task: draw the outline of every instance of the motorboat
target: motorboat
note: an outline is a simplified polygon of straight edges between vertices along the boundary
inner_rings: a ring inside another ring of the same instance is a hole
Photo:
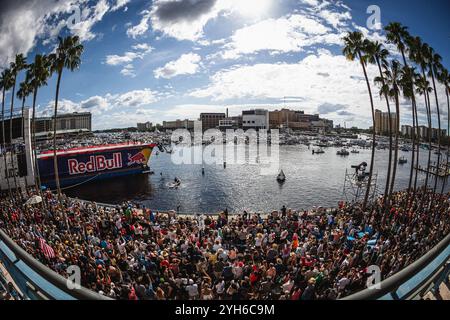
[[[175,178],[173,182],[169,183],[168,186],[171,189],[176,189],[181,185],[181,181],[177,178]]]
[[[353,154],[358,154],[361,152],[358,150],[354,149],[350,152]]]
[[[342,156],[348,156],[350,154],[348,150],[344,149],[342,149],[338,151],[337,154],[337,155]]]
[[[404,157],[400,157],[398,161],[399,164],[406,164],[408,162],[406,158]]]
[[[277,177],[277,181],[280,183],[281,183],[285,182],[286,178],[285,174],[284,174],[283,170],[281,170]]]
[[[326,152],[321,148],[317,149],[313,149],[312,151],[312,154],[323,154]]]

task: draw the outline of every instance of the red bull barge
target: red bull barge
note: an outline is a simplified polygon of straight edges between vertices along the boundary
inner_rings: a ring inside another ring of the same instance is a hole
[[[150,171],[148,164],[153,150],[158,144],[141,144],[127,143],[125,144],[114,144],[75,148],[64,150],[58,150],[56,154],[57,158],[60,183],[62,187],[66,187],[98,180],[128,175],[142,174]],[[37,157],[39,171],[42,185],[48,188],[54,188],[56,184],[54,170],[54,151],[46,151],[41,153]]]

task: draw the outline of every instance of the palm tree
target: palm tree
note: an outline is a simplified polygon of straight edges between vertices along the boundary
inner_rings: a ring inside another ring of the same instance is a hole
[[[20,83],[19,88],[17,92],[17,97],[22,100],[22,105],[21,109],[22,119],[24,115],[24,114],[26,98],[32,93],[32,90],[29,77],[29,73],[27,73],[24,81]],[[22,126],[22,136],[24,140],[24,144],[25,143],[24,130],[25,123],[23,121]]]
[[[81,61],[81,55],[84,49],[83,45],[81,44],[78,36],[69,36],[65,38],[58,37],[59,43],[55,53],[50,55],[51,67],[51,73],[56,72],[58,75],[56,89],[56,95],[55,99],[53,128],[54,130],[53,137],[54,159],[54,166],[55,178],[59,201],[61,199],[61,192],[58,168],[56,146],[56,134],[57,128],[56,123],[57,119],[58,103],[61,79],[64,68],[66,68],[72,71],[79,68]]]
[[[375,120],[375,114],[373,98],[370,84],[366,69],[367,62],[368,56],[363,54],[366,50],[367,42],[364,41],[362,32],[354,31],[356,32],[349,32],[343,39],[345,46],[343,50],[343,53],[348,60],[353,61],[356,59],[358,59],[362,67],[368,90],[370,100],[372,116],[373,129],[371,162],[367,186],[363,204],[363,211],[366,208],[369,197],[372,182],[372,178],[376,145]]]
[[[21,115],[22,113],[22,134],[23,142],[24,146],[26,144],[25,137],[25,122],[23,121],[24,115],[25,105],[26,99],[32,92],[31,83],[30,85],[29,78],[29,74],[27,71],[26,77],[24,81],[20,83],[20,87],[17,93],[17,97],[22,100]],[[27,180],[25,177],[25,184],[27,187]]]
[[[366,53],[368,56],[368,60],[369,62],[378,66],[379,74],[378,80],[380,81],[382,88],[385,84],[382,68],[382,65],[385,66],[389,63],[386,60],[389,55],[389,51],[383,47],[383,45],[377,41],[373,42],[368,41],[366,47]],[[389,190],[389,185],[391,173],[392,161],[392,151],[393,143],[392,132],[393,130],[392,125],[391,112],[389,100],[388,92],[383,91],[380,96],[385,98],[386,103],[387,107],[388,114],[389,142],[389,155],[387,175],[384,195],[385,199],[385,206],[388,207],[390,197]]]
[[[448,170],[448,165],[450,148],[450,142],[449,138],[450,130],[450,102],[449,98],[450,86],[450,75],[448,71],[448,70],[443,67],[442,67],[439,74],[438,75],[438,81],[444,85],[447,101],[447,142],[447,151],[446,164],[445,169],[446,167],[446,173]],[[443,183],[442,186],[441,193],[444,193],[444,191],[446,183]]]
[[[5,120],[4,116],[5,112],[5,97],[6,91],[12,88],[12,75],[10,69],[5,69],[1,75],[0,81],[0,85],[2,89],[2,108],[1,112],[2,122],[2,151],[5,171],[8,188],[10,198],[14,199],[12,196],[11,187],[9,177],[9,173],[8,171],[6,155],[7,155],[6,148],[5,125]]]
[[[23,54],[16,54],[15,61],[11,62],[10,67],[11,72],[12,76],[12,93],[11,97],[10,116],[10,141],[12,153],[11,157],[11,161],[14,173],[14,179],[15,187],[17,190],[17,186],[16,173],[15,166],[13,158],[15,149],[12,144],[13,134],[13,113],[15,96],[16,82],[18,73],[27,67],[26,60]]]
[[[426,77],[426,71],[428,64],[426,56],[427,50],[427,45],[422,43],[421,37],[409,37],[406,42],[407,42],[409,49],[409,58],[419,66],[420,66],[422,77],[418,78],[422,88],[416,92],[424,95],[427,118],[429,137],[429,153],[428,162],[424,187],[428,189],[428,183],[429,175],[431,164],[431,134],[432,130],[431,115],[431,107],[429,101],[429,93],[431,92],[429,89],[429,84]],[[417,171],[416,174],[417,177]]]
[[[404,66],[402,70],[402,74],[400,84],[404,98],[408,101],[412,101],[413,111],[417,109],[416,102],[413,96],[415,95],[413,82],[416,77],[415,69],[412,67],[408,67]],[[410,174],[414,173],[414,165],[418,166],[419,149],[419,145],[417,143],[417,153],[416,162],[412,164],[412,170]],[[416,192],[417,180],[417,173],[415,176],[413,192],[413,200]],[[418,128],[417,113],[413,120],[415,124],[415,128]],[[417,135],[417,132],[414,132],[413,135]],[[414,162],[414,155],[412,160]],[[413,152],[414,154],[414,149]]]
[[[35,184],[40,193],[41,187],[39,169],[36,154],[36,127],[35,123],[36,115],[36,106],[37,96],[39,88],[47,84],[47,80],[50,76],[50,62],[47,56],[37,54],[34,61],[29,67],[28,73],[29,73],[31,87],[33,92],[32,115],[32,148],[33,156],[35,167]]]
[[[438,136],[437,134],[438,142],[438,157],[436,167],[437,165],[437,171],[440,167],[441,147],[441,124],[440,113],[439,102],[437,94],[435,78],[439,71],[442,67],[441,61],[442,59],[439,55],[434,52],[434,49],[427,45],[427,51],[426,53],[428,61],[428,75],[431,77],[433,86],[436,104],[437,109],[438,127]],[[434,192],[436,192],[437,188],[438,176],[436,176],[434,187]]]
[[[385,28],[385,30],[387,33],[386,37],[389,43],[395,44],[401,53],[403,61],[405,67],[408,67],[408,63],[406,59],[405,53],[407,49],[405,44],[407,40],[411,37],[406,27],[397,22],[393,22],[388,24]],[[416,139],[416,116],[417,114],[415,97],[413,86],[408,91],[411,95],[412,109],[412,119],[413,123],[412,138],[412,148],[413,146],[410,173],[410,177],[408,186],[408,190],[411,191],[412,182],[414,171]],[[414,85],[413,78],[408,81],[412,86]]]
[[[430,86],[430,84],[425,75],[416,77],[416,88],[417,86],[416,92],[420,95],[424,95],[425,106],[427,115],[428,127],[428,145],[429,143],[428,161],[425,182],[424,186],[426,190],[428,186],[429,173],[431,164],[432,141],[431,136],[431,130],[432,126],[431,121],[431,112],[429,98],[429,94],[434,90]]]
[[[400,92],[400,83],[402,75],[402,66],[396,59],[390,63],[384,66],[383,77],[376,77],[375,80],[376,83],[381,84],[380,94],[387,96],[395,102],[396,110],[396,128],[400,127],[400,104],[399,100]],[[399,133],[398,129],[395,132],[395,142],[394,153],[393,168],[392,177],[390,183],[390,187],[389,194],[392,194],[394,189],[396,174],[398,162],[398,151]]]

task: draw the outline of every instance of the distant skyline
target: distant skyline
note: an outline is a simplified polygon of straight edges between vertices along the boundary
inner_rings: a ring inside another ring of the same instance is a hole
[[[367,128],[371,126],[370,108],[366,87],[359,63],[346,61],[342,54],[341,38],[347,31],[360,30],[371,39],[384,40],[384,31],[371,31],[366,28],[367,8],[371,5],[378,5],[381,10],[381,22],[383,26],[392,21],[397,21],[409,27],[410,34],[419,36],[442,56],[444,66],[450,69],[450,30],[447,17],[450,7],[449,0],[378,1],[358,0],[339,1],[317,0],[76,0],[27,0],[21,1],[3,0],[0,15],[0,67],[6,67],[16,53],[25,53],[31,63],[36,53],[49,53],[54,49],[58,35],[78,34],[85,47],[80,70],[73,72],[64,71],[60,96],[60,112],[93,112],[93,130],[136,126],[137,122],[161,123],[165,120],[196,119],[201,112],[224,112],[228,107],[230,115],[237,115],[244,109],[252,108],[279,109],[285,107],[310,113],[317,113],[337,124]],[[44,115],[52,111],[56,79],[55,75],[38,94],[39,114]],[[443,128],[447,127],[447,110],[444,89],[439,87],[442,106]],[[411,122],[410,105],[403,101],[401,120],[403,125]],[[385,105],[379,97],[378,89],[373,85],[375,107],[385,112]],[[423,106],[419,105],[421,124],[427,124]],[[72,16],[75,8],[80,8],[80,22]],[[373,79],[377,74],[375,67],[369,67],[369,76]],[[18,81],[23,80],[23,72]],[[422,96],[417,99],[422,104]]]

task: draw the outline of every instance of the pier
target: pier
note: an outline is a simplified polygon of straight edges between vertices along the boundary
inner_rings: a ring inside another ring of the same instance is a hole
[[[427,170],[427,168],[420,166],[415,166],[415,169],[420,172],[427,173],[440,178],[447,178],[450,174],[450,168],[447,163],[445,164],[441,164],[438,169],[436,164],[430,166],[430,170]]]

